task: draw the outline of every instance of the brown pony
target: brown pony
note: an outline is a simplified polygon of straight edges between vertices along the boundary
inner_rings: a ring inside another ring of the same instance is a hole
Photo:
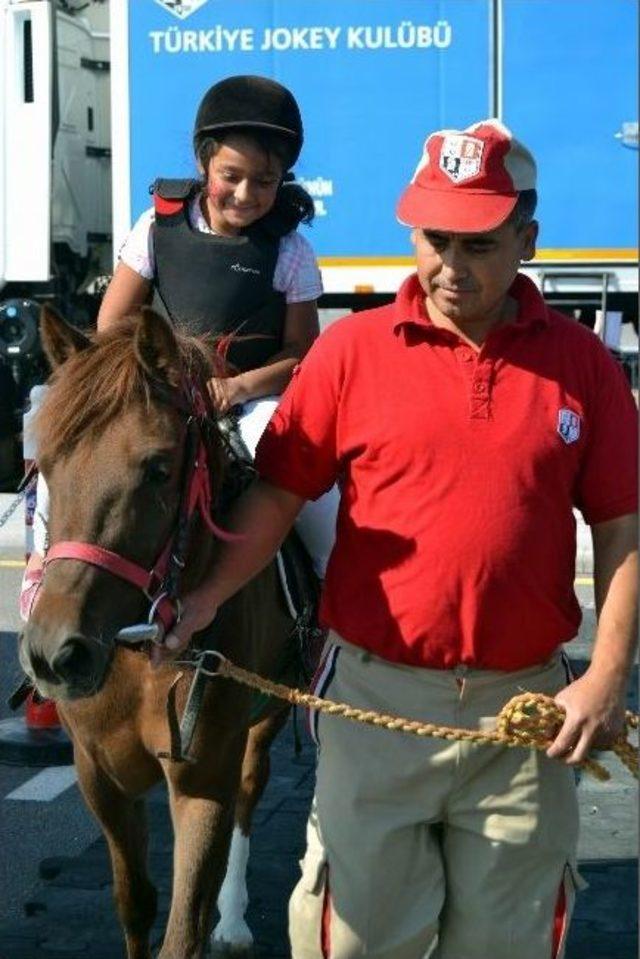
[[[231,871],[218,900],[221,918],[211,940],[217,954],[247,955],[252,940],[243,918],[246,901],[243,868],[246,864],[251,814],[268,778],[268,747],[285,720],[287,710],[275,705],[269,717],[250,728],[251,693],[220,677],[207,682],[187,762],[161,758],[171,747],[166,702],[175,682],[175,716],[181,717],[194,670],[169,663],[154,669],[146,651],[118,645],[117,638],[122,629],[148,619],[149,600],[140,589],[109,571],[81,560],[67,558],[47,565],[39,598],[21,639],[20,663],[42,693],[58,701],[60,716],[73,741],[79,783],[88,806],[101,823],[111,854],[116,905],[123,926],[128,959],[150,959],[149,933],[156,913],[156,892],[147,874],[143,793],[164,776],[167,783],[175,837],[172,902],[160,959],[188,959],[204,956],[214,905],[224,877],[232,831]],[[50,490],[50,554],[62,540],[94,545],[150,570],[172,535],[180,508],[187,428],[194,418],[185,406],[184,383],[196,385],[201,397],[213,369],[203,343],[177,335],[165,321],[147,309],[91,342],[50,311],[43,311],[41,336],[55,373],[39,417],[39,461]],[[272,564],[223,606],[209,630],[215,648],[239,664],[267,676],[276,673],[292,626]],[[181,592],[194,588],[212,561],[218,543],[196,514],[186,546],[186,564],[178,585]],[[207,457],[214,484],[220,480],[223,458],[218,428],[207,428]]]

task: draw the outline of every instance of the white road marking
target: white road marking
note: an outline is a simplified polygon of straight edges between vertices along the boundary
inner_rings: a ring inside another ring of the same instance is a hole
[[[67,765],[68,766],[50,767],[44,769],[7,795],[5,798],[11,800],[45,802],[51,802],[76,782],[77,778],[75,766]]]

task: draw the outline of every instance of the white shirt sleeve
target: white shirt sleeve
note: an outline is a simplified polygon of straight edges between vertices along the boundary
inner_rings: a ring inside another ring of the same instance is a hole
[[[140,216],[122,245],[118,255],[119,260],[132,269],[146,280],[152,280],[155,272],[155,263],[151,233],[151,228],[155,218],[155,212],[152,206]]]
[[[279,254],[275,269],[273,285],[275,290],[285,293],[286,303],[296,303],[317,300],[323,291],[321,275],[313,249],[305,237],[296,231],[292,231],[281,239]]]
[[[47,484],[42,473],[38,473],[36,492],[36,505],[33,518],[33,526],[34,550],[41,556],[45,556],[48,549],[49,502],[49,493]]]

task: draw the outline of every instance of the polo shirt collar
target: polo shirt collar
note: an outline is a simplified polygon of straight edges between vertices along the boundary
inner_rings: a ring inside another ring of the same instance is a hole
[[[398,291],[394,304],[393,319],[394,333],[404,326],[419,326],[427,333],[437,334],[442,332],[441,328],[435,326],[429,317],[425,303],[424,293],[420,285],[417,274],[415,273],[405,279]],[[548,307],[536,285],[529,277],[519,272],[508,292],[518,303],[518,312],[516,318],[509,325],[524,328],[538,326],[547,327],[550,321]]]

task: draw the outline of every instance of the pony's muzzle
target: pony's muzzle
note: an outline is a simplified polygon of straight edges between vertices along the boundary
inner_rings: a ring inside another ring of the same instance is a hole
[[[57,679],[70,686],[75,686],[78,682],[82,685],[89,683],[95,672],[95,664],[91,646],[83,637],[78,636],[68,638],[59,649],[51,662],[51,669]]]
[[[19,659],[24,670],[36,684],[39,691],[45,696],[56,699],[70,699],[91,695],[99,688],[104,677],[107,659],[98,643],[80,634],[70,633],[61,637],[57,643],[52,641],[30,622],[21,638],[19,648]]]

